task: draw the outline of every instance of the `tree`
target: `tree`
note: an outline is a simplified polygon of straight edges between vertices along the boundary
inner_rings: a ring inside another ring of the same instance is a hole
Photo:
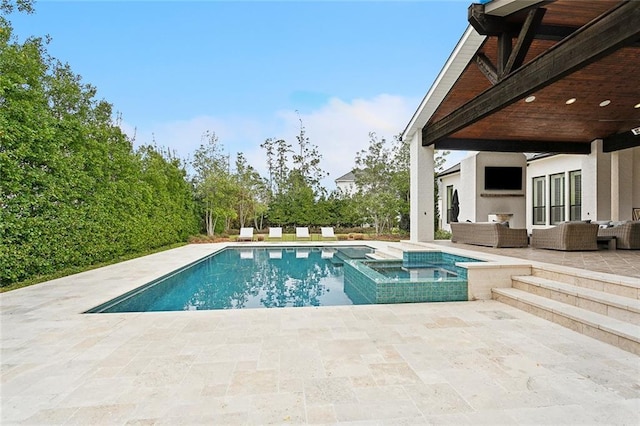
[[[240,227],[245,227],[249,221],[253,221],[258,230],[262,228],[258,224],[258,218],[264,214],[264,209],[262,205],[266,187],[266,183],[260,175],[252,166],[248,164],[246,159],[242,153],[237,153],[235,168],[235,175],[237,190],[237,215]]]
[[[386,139],[377,137],[375,133],[371,131],[368,150],[363,150],[357,153],[355,161],[356,165],[354,172],[358,192],[354,197],[361,213],[362,220],[371,222],[375,228],[376,234],[380,234],[385,228],[390,228],[393,221],[397,220],[400,208],[397,193],[392,183],[396,170],[392,153],[386,146]]]
[[[31,37],[21,44],[12,39],[10,22],[0,16],[0,171],[0,286],[33,276],[51,273],[72,266],[84,266],[183,240],[196,230],[191,188],[184,180],[185,173],[179,162],[167,158],[150,147],[133,152],[131,141],[112,120],[112,106],[105,101],[95,99],[96,89],[73,73],[69,65],[61,63],[48,55],[45,41]],[[0,5],[0,11],[13,10],[14,5],[4,0]],[[18,9],[31,6],[29,1],[18,1]]]
[[[229,169],[229,156],[223,153],[223,148],[214,132],[207,131],[202,135],[203,144],[196,150],[192,164],[194,172],[193,182],[197,197],[200,202],[203,216],[205,229],[208,236],[213,236],[218,226],[222,225],[224,231],[228,231],[230,227],[230,220],[236,217],[235,195],[237,187]]]

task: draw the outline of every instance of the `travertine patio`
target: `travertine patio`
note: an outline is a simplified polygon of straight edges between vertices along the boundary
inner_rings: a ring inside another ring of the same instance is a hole
[[[81,312],[215,250],[219,245],[192,245],[6,293],[0,294],[2,343],[1,424],[291,424],[310,423],[407,424],[638,424],[640,420],[640,357],[495,301],[422,304],[120,314],[85,314]]]

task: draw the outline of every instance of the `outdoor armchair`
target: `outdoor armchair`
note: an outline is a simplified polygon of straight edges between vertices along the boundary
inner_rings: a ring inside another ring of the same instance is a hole
[[[598,229],[598,236],[612,236],[616,237],[616,249],[640,249],[640,221],[628,221],[626,222],[615,226],[602,229]]]

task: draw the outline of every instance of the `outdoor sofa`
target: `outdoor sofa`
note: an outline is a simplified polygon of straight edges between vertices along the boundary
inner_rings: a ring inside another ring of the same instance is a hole
[[[531,246],[535,248],[540,248],[567,251],[577,251],[598,250],[597,238],[599,226],[594,223],[589,223],[581,221],[565,222],[551,228],[541,229],[532,229]]]
[[[616,237],[616,249],[640,249],[640,221],[627,221],[620,223],[612,223],[611,226],[605,228],[601,227],[597,232],[598,237],[609,237],[611,236]]]
[[[528,247],[528,237],[526,229],[519,229],[509,228],[508,226],[498,222],[475,223],[467,222],[450,222],[452,235],[451,241],[455,243],[462,243],[485,246],[496,247]]]

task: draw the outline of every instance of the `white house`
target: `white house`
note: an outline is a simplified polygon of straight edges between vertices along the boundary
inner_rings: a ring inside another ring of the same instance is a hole
[[[433,184],[434,149],[476,151],[480,153],[462,161],[459,169],[442,172],[442,212],[446,212],[449,201],[446,191],[458,189],[460,204],[459,220],[484,221],[506,219],[515,227],[544,227],[568,219],[632,220],[634,208],[640,208],[640,74],[638,67],[640,48],[640,2],[617,0],[602,2],[574,0],[494,0],[470,5],[467,18],[470,24],[403,132],[402,138],[410,142],[411,162],[411,241],[432,241],[434,233]],[[508,176],[508,182],[516,179],[520,167],[521,182],[510,185],[500,175]],[[523,153],[538,153],[527,160]]]
[[[335,179],[335,183],[338,191],[339,191],[347,195],[353,195],[357,190],[355,180],[355,176],[352,171],[345,174]]]

